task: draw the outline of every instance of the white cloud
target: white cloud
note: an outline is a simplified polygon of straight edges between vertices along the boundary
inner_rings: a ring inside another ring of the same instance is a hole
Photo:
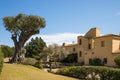
[[[47,44],[48,45],[55,43],[60,44],[58,45],[63,45],[61,44],[65,42],[66,43],[70,43],[75,42],[76,44],[77,40],[77,36],[82,35],[84,34],[74,33],[57,33],[55,34],[41,35],[35,35],[30,38],[27,42],[28,42],[32,39],[31,38],[39,37],[43,37],[42,38]]]

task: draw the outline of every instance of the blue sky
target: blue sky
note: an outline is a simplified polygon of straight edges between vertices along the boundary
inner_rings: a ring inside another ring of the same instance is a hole
[[[52,35],[53,36],[58,36],[58,34],[65,34],[64,36],[66,36],[66,39],[68,39],[71,37],[67,37],[66,34],[68,34],[69,32],[69,35],[73,34],[77,34],[76,36],[80,34],[85,34],[90,28],[95,27],[99,27],[101,30],[101,34],[110,34],[108,33],[119,34],[120,32],[120,0],[1,0],[0,3],[0,44],[3,44],[13,46],[13,43],[11,39],[11,34],[7,31],[5,29],[2,20],[3,17],[10,16],[15,16],[20,13],[23,13],[29,15],[36,15],[44,17],[46,20],[46,24],[47,22],[46,28],[42,29],[40,32],[39,36],[47,36],[47,37]],[[71,41],[76,39],[75,38],[71,40]],[[51,39],[54,40],[55,38]],[[48,38],[47,40],[49,40]]]

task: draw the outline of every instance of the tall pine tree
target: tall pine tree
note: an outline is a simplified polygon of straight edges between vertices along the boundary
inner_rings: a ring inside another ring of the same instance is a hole
[[[43,50],[45,46],[46,48],[46,44],[40,36],[40,38],[36,37],[35,39],[32,38],[30,42],[26,45],[26,57],[29,57],[38,59],[40,56],[40,54]]]

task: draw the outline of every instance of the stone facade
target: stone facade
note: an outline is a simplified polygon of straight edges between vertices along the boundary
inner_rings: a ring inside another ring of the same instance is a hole
[[[69,44],[63,43],[63,44],[62,48],[66,48],[65,49],[67,52],[67,54],[77,53],[78,51],[78,44]]]

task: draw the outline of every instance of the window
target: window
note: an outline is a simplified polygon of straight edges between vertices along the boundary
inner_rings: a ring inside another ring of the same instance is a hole
[[[73,48],[73,52],[75,52],[75,48]]]
[[[93,59],[89,58],[89,64],[92,64],[92,60]]]
[[[91,53],[94,54],[94,52]]]
[[[82,45],[82,40],[80,38],[79,43],[79,45]]]
[[[101,41],[101,47],[105,47],[105,41]]]
[[[107,58],[104,58],[103,61],[104,64],[107,64]]]
[[[91,49],[91,44],[88,44],[88,49]]]
[[[79,57],[82,57],[82,52],[80,50],[79,55]]]

